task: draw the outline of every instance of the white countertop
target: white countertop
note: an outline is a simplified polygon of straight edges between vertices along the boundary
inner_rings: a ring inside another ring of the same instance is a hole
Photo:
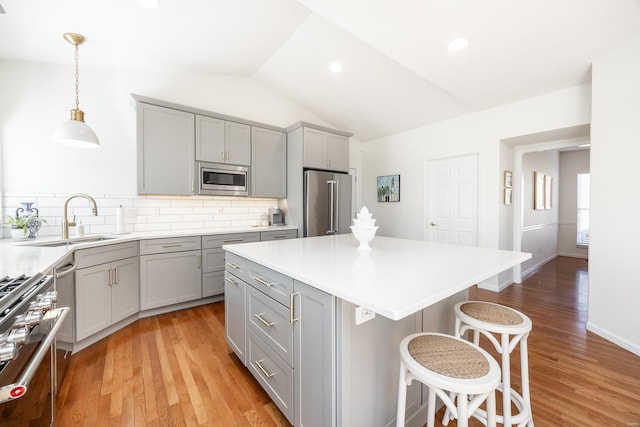
[[[12,277],[22,274],[31,275],[37,272],[47,273],[54,267],[66,256],[75,250],[89,247],[100,246],[129,241],[147,239],[189,236],[199,236],[234,233],[273,231],[294,229],[298,227],[285,225],[286,226],[251,227],[216,229],[205,229],[170,231],[155,231],[113,235],[106,235],[109,240],[75,244],[70,246],[47,247],[41,246],[28,246],[32,244],[38,244],[61,239],[57,237],[40,237],[32,241],[14,241],[9,238],[0,239],[0,277],[8,276]],[[83,237],[91,237],[90,234]]]
[[[359,242],[350,234],[230,245],[222,247],[228,251],[267,267],[359,306],[365,307],[393,320],[399,320],[518,264],[530,258],[531,254],[526,253],[441,244],[431,242],[381,237],[376,237],[370,244],[371,250],[363,252],[357,249]]]

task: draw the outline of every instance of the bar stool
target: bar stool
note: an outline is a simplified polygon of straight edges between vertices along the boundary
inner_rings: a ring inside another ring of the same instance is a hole
[[[532,322],[526,315],[509,307],[489,302],[475,301],[458,302],[454,307],[455,317],[455,335],[460,338],[468,331],[473,331],[473,341],[475,345],[479,345],[480,334],[487,337],[501,356],[502,381],[497,389],[503,393],[503,410],[502,415],[496,415],[497,422],[507,426],[517,425],[522,426],[527,425],[531,427],[534,426],[530,400],[527,339],[532,327]],[[510,353],[520,344],[521,374],[521,385],[522,395],[511,388]],[[447,425],[452,413],[446,410],[442,425]],[[511,415],[511,405],[512,401],[519,412],[515,415]],[[499,343],[494,334],[498,334],[501,338]]]
[[[495,426],[495,411],[496,407],[495,390],[500,382],[500,367],[493,357],[479,347],[469,342],[453,336],[435,333],[417,333],[405,337],[400,344],[400,353],[401,357],[398,396],[397,418],[396,427],[405,425],[406,388],[415,379],[429,388],[427,414],[427,427],[434,427],[436,394],[458,420],[458,426],[468,427],[468,417],[475,416],[479,407],[486,399],[487,409],[484,413],[487,427]],[[451,398],[446,392],[451,392]],[[469,400],[469,395],[474,396]]]

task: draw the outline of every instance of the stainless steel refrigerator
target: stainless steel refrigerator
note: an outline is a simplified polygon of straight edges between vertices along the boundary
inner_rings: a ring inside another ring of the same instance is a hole
[[[352,176],[344,173],[331,172],[314,170],[304,170],[304,187],[303,191],[304,201],[304,212],[303,231],[304,237],[320,236],[336,234],[350,233],[352,193]]]

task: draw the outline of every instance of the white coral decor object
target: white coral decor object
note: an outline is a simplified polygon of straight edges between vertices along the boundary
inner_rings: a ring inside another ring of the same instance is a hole
[[[357,218],[353,219],[354,225],[349,227],[350,228],[354,236],[360,243],[359,250],[368,250],[371,248],[368,244],[375,236],[378,227],[374,225],[376,220],[372,218],[372,214],[367,209],[364,205],[359,213],[357,213]]]

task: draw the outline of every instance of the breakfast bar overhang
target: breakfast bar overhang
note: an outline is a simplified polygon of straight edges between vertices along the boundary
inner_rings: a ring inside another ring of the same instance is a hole
[[[268,380],[258,369],[252,371],[251,355],[247,354],[246,365],[294,425],[305,425],[304,418],[307,413],[322,420],[321,425],[354,426],[387,426],[395,420],[399,341],[405,336],[422,330],[453,333],[453,304],[466,298],[466,289],[530,258],[531,254],[499,250],[384,237],[376,237],[370,244],[371,250],[359,250],[357,240],[351,235],[341,235],[230,245],[224,246],[228,266],[230,257],[247,261],[247,301],[251,301],[249,294],[262,298],[264,293],[272,292],[271,285],[263,286],[269,272],[291,279],[296,289],[291,291],[291,319],[301,321],[292,323],[292,369],[294,377],[291,404],[271,389]],[[424,400],[419,385],[414,384],[407,394],[407,424],[423,425]],[[316,304],[305,298],[305,288],[308,296],[320,290],[330,302],[322,315],[305,320],[305,308],[312,312]],[[254,344],[257,349],[263,341],[253,333],[260,329],[252,325],[251,313],[246,312],[246,345],[248,354]],[[373,320],[356,325],[355,314],[357,307],[363,307],[377,313]],[[324,351],[325,356],[314,361],[313,367],[306,363],[304,343],[315,344],[320,346],[312,352],[316,356]],[[325,324],[315,333],[311,326]],[[315,380],[305,382],[304,373]],[[267,350],[274,345],[265,343]]]

